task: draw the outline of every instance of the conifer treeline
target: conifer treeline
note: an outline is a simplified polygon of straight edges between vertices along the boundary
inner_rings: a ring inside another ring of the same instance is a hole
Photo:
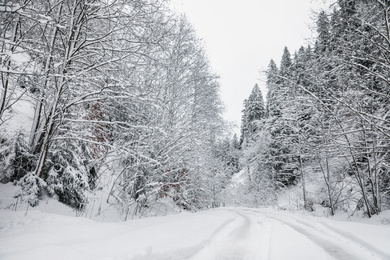
[[[336,209],[349,210],[362,210],[370,216],[390,207],[390,32],[390,7],[386,1],[339,0],[332,10],[319,12],[317,20],[317,29],[318,35],[314,46],[301,47],[292,57],[286,47],[283,53],[279,69],[274,61],[270,62],[267,73],[267,82],[268,92],[265,107],[256,85],[245,105],[241,139],[244,161],[250,170],[250,175],[256,189],[261,191],[268,202],[276,192],[295,185],[302,187],[302,206],[307,209],[311,209],[313,203],[320,203],[329,208],[332,215]],[[257,105],[251,104],[255,94],[257,98]],[[316,187],[307,188],[315,183]]]

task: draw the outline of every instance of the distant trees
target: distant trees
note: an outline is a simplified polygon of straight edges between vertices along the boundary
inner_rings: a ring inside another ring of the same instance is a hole
[[[241,152],[240,165],[247,174],[247,179],[245,183],[244,194],[247,205],[255,206],[264,205],[273,200],[274,199],[273,184],[272,177],[269,173],[269,171],[264,171],[264,166],[259,159],[263,156],[266,151],[263,144],[269,140],[269,136],[265,134],[266,121],[269,110],[269,107],[265,105],[262,94],[257,84],[256,83],[248,99],[244,101],[244,107],[242,119],[240,144]]]
[[[245,145],[246,143],[250,142],[251,139],[255,134],[261,127],[261,121],[265,116],[265,111],[264,100],[261,92],[257,84],[255,84],[249,97],[249,98],[244,101],[244,108],[242,117],[241,132],[240,143]]]

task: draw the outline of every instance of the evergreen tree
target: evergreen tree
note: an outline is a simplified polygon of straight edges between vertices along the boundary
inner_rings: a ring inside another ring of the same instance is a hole
[[[247,125],[248,132],[247,135],[249,137],[253,135],[257,130],[260,126],[259,125],[259,120],[263,119],[265,116],[265,110],[263,97],[261,91],[256,83],[248,99],[246,100],[245,105],[245,115],[246,119],[245,122]]]
[[[278,85],[280,81],[279,77],[278,76],[279,71],[277,67],[275,61],[271,60],[268,66],[268,69],[266,73],[267,77],[266,83],[268,90],[267,94],[266,111],[266,118],[277,115],[280,111],[276,106],[274,99],[276,98],[276,94],[278,90],[279,86]]]
[[[318,36],[315,47],[315,52],[319,54],[317,55],[322,55],[331,47],[330,44],[330,22],[328,16],[325,11],[321,11],[318,16],[317,21],[317,30]]]
[[[244,110],[242,111],[242,115],[241,134],[240,143],[246,142],[250,141],[254,134],[260,129],[262,124],[261,120],[264,119],[266,114],[265,109],[263,97],[260,89],[256,83],[249,97],[244,102]]]
[[[291,54],[290,53],[287,47],[285,47],[283,51],[283,53],[280,65],[280,75],[283,76],[288,76],[289,74],[290,68],[292,64]]]
[[[275,74],[275,66],[271,60],[267,77],[267,82],[269,85],[269,99],[267,99],[268,115],[265,123],[265,127],[269,134],[268,150],[265,156],[265,167],[271,171],[274,179],[280,186],[290,185],[296,182],[298,174],[298,162],[294,144],[296,143],[297,137],[297,130],[293,125],[291,119],[291,115],[297,111],[297,107],[294,106],[295,94],[294,87],[287,78],[293,74],[293,65],[289,50],[285,46],[281,61],[281,67],[279,73]]]

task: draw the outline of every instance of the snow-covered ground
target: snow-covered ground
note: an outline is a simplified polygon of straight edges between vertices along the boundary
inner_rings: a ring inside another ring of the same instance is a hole
[[[37,210],[22,211],[0,210],[0,259],[27,259],[31,260],[54,259],[167,259],[314,259],[390,259],[390,225],[379,224],[379,218],[371,220],[371,224],[345,220],[341,221],[270,209],[230,208],[221,208],[195,213],[183,213],[175,215],[134,220],[126,222],[98,222],[88,219],[41,212]],[[390,220],[390,212],[384,212],[382,219],[387,215]]]
[[[10,184],[0,184],[0,259],[34,260],[53,259],[95,259],[115,259],[119,260],[132,259],[197,259],[201,260],[214,259],[279,259],[283,260],[328,259],[360,259],[365,260],[390,259],[390,211],[383,212],[379,215],[371,218],[353,217],[338,212],[336,216],[327,218],[319,209],[311,213],[303,211],[292,212],[267,208],[261,209],[238,207],[221,208],[195,213],[188,213],[139,219],[123,222],[114,208],[104,203],[106,199],[103,195],[96,203],[81,214],[51,198],[44,198],[38,207],[32,208],[12,197],[19,188]],[[236,176],[230,189],[238,188],[245,177],[243,173]]]

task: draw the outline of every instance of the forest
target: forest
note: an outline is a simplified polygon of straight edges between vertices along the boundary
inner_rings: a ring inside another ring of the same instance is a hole
[[[91,201],[91,194],[104,190],[107,202],[115,207],[125,221],[129,215],[147,215],[148,211],[165,211],[173,207],[188,211],[231,205],[255,207],[278,205],[279,198],[292,191],[298,194],[294,207],[312,211],[319,205],[333,215],[335,211],[360,212],[370,217],[390,208],[390,4],[384,0],[338,0],[328,9],[317,13],[314,45],[303,46],[292,54],[285,48],[279,65],[271,59],[266,75],[266,101],[256,83],[251,94],[244,102],[240,136],[232,135],[223,117],[223,104],[219,95],[219,81],[209,62],[202,42],[184,15],[175,14],[166,0],[15,0],[0,4],[0,183],[15,183],[21,189],[14,197],[20,203],[36,206],[48,195],[82,213]],[[230,182],[239,173],[245,173],[246,179],[233,195]]]
[[[390,50],[389,3],[385,1],[366,1],[340,0],[328,10],[320,12],[317,16],[316,25],[317,35],[314,46],[302,47],[292,55],[287,48],[284,49],[279,68],[272,59],[267,70],[267,85],[268,91],[265,104],[258,86],[254,87],[252,93],[245,102],[245,108],[243,112],[240,145],[243,152],[242,157],[243,167],[248,167],[251,183],[248,187],[249,193],[258,194],[254,202],[258,204],[269,203],[277,200],[281,190],[295,187],[301,189],[300,206],[307,210],[314,210],[313,204],[319,204],[328,208],[332,216],[337,209],[353,213],[359,210],[369,217],[389,208],[390,204],[390,101],[389,72]]]

